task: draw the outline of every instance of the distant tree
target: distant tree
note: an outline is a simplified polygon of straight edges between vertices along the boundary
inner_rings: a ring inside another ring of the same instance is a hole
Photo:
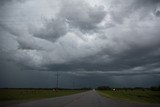
[[[91,90],[91,88],[87,87],[83,87],[85,88],[80,88],[80,90]]]
[[[160,91],[160,86],[156,87],[152,87],[154,86],[150,87],[150,90],[155,91]]]
[[[100,86],[95,89],[99,90],[110,90],[112,89],[108,86]]]
[[[142,87],[136,87],[133,89],[139,89],[140,90],[144,88]]]

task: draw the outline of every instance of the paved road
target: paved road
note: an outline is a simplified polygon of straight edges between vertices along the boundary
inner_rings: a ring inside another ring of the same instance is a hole
[[[136,103],[124,101],[119,100],[115,100],[102,97],[98,94],[97,93],[97,92],[93,90],[94,91],[90,91],[77,94],[61,97],[46,99],[34,101],[18,104],[7,106],[10,107],[160,107],[160,104],[148,104]]]

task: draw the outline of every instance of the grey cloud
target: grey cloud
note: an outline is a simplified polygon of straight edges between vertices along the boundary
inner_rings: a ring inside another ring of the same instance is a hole
[[[106,14],[106,10],[105,12],[102,6],[91,7],[90,5],[83,1],[84,2],[78,1],[63,1],[62,4],[61,8],[55,19],[52,19],[44,21],[44,27],[37,31],[36,32],[32,32],[34,36],[44,39],[54,42],[59,38],[65,35],[68,31],[68,25],[71,29],[72,28],[76,27],[83,31],[87,30],[91,30],[96,28],[97,24],[101,22],[104,18]]]
[[[156,6],[159,5],[160,1],[158,0],[136,0],[132,3],[135,3],[134,5],[136,6],[134,7],[139,7],[139,8],[143,7],[147,7],[150,6],[148,7],[152,6]],[[156,8],[157,7],[155,7],[155,8]]]
[[[19,49],[26,50],[34,50],[34,49],[38,50],[42,50],[42,49],[36,42],[35,38],[31,37],[27,38],[28,37],[22,37],[24,38],[19,38],[17,41],[19,45],[18,46]]]
[[[114,21],[115,21],[120,24],[122,24],[125,19],[128,18],[135,16],[133,15],[136,14],[139,18],[140,20],[144,19],[147,16],[151,14],[149,13],[153,13],[154,15],[154,12],[157,17],[156,13],[157,14],[158,14],[158,10],[157,10],[160,6],[160,1],[158,0],[133,0],[129,1],[117,0],[119,1],[112,0],[115,1],[111,4],[111,8],[110,9],[112,10],[109,10],[110,14]],[[133,16],[131,16],[132,14]]]
[[[52,44],[53,46],[52,42],[50,42],[46,40],[42,39],[32,36],[28,36],[30,35],[26,36],[25,36],[17,38],[16,40],[18,43],[18,48],[22,50],[40,50],[38,51],[43,50],[47,50],[45,51],[50,50],[52,49]]]
[[[12,18],[16,21],[12,24],[12,20],[8,23],[2,20],[0,23],[0,70],[1,75],[5,75],[0,80],[3,84],[3,86],[14,86],[14,84],[10,84],[12,78],[18,83],[24,86],[20,81],[22,80],[27,86],[34,86],[34,84],[30,84],[32,81],[40,83],[37,86],[51,87],[52,78],[55,78],[50,76],[50,80],[47,79],[48,75],[53,75],[58,71],[62,76],[62,86],[71,86],[69,82],[76,77],[78,79],[80,86],[86,86],[94,81],[96,81],[94,85],[107,84],[112,85],[112,83],[118,86],[124,86],[118,81],[124,82],[126,79],[128,82],[131,76],[132,80],[132,85],[140,84],[146,86],[143,82],[147,80],[151,84],[149,85],[156,84],[157,85],[160,80],[158,79],[160,72],[159,73],[160,52],[159,11],[159,1],[153,0],[148,1],[144,0],[140,1],[126,1],[122,0],[118,3],[112,2],[111,7],[106,8],[100,5],[94,7],[84,1],[61,1],[61,5],[57,6],[61,9],[55,14],[55,17],[47,16],[45,21],[34,18],[39,21],[38,24],[33,22],[33,26],[24,21],[18,22],[16,18]],[[19,75],[25,76],[25,74],[32,79],[22,78],[16,79]],[[8,15],[4,16],[9,18],[8,20],[18,14],[16,10],[15,14],[11,14],[10,18]],[[7,12],[14,12],[14,7],[12,11],[4,7]],[[35,6],[42,1],[32,2]],[[134,80],[134,78],[140,78],[143,77],[143,80]],[[30,10],[27,4],[24,10]],[[1,16],[7,14],[1,11]],[[85,80],[89,81],[88,83],[82,84]],[[41,84],[46,84],[46,82],[51,82],[46,86]],[[9,76],[12,75],[11,70],[13,70],[13,77]],[[45,6],[41,5],[40,7],[46,8]],[[44,72],[46,76],[42,76]],[[10,81],[6,79],[10,77]],[[10,6],[12,3],[6,5]],[[128,86],[130,84],[125,82]],[[24,17],[27,17],[27,13]],[[66,81],[68,77],[68,83]],[[33,12],[34,17],[35,13]],[[54,11],[54,9],[50,12]]]
[[[55,42],[53,41],[55,41],[60,37],[66,34],[67,32],[67,26],[64,20],[60,18],[56,19],[55,20],[53,19],[47,21],[47,19],[44,23],[44,27],[39,30],[35,32],[33,32],[33,35],[37,37],[51,41]]]
[[[1,0],[0,3],[2,5],[3,5],[8,2],[13,1],[11,0]]]
[[[4,5],[8,3],[19,2],[23,3],[28,0],[1,0],[0,3],[0,5]]]
[[[18,46],[19,49],[32,50],[36,49],[37,50],[42,50],[42,48],[38,46],[35,45],[34,47],[32,43],[32,46],[30,43],[29,45],[27,41],[27,43],[25,42],[20,41],[18,42],[19,44],[19,48]]]
[[[98,6],[92,7],[88,4],[86,2],[76,1],[77,2],[73,1],[67,1],[63,2],[63,3],[62,7],[60,11],[60,16],[66,19],[67,19],[68,23],[72,26],[80,28],[82,31],[95,29],[97,24],[101,22],[104,18],[106,14],[106,12],[103,7],[104,6]]]
[[[158,0],[138,0],[134,2],[132,6],[135,10],[138,9],[142,9],[143,10],[141,14],[142,14],[142,17],[146,16],[147,14],[151,12],[151,13],[155,13],[153,12],[157,13],[158,11],[157,10],[160,6],[160,1]]]
[[[0,3],[0,5],[3,5],[9,2],[15,1],[13,0],[1,0]],[[17,1],[18,0],[16,0],[16,1]]]
[[[111,51],[112,52],[107,52],[110,50],[103,50],[95,55],[86,57],[81,59],[77,61],[70,62],[66,64],[49,65],[48,68],[53,71],[75,71],[75,72],[79,70],[77,69],[81,69],[85,71],[106,71],[104,72],[113,71],[119,71],[119,73],[124,70],[133,68],[138,66],[142,66],[146,65],[146,70],[149,70],[151,74],[152,72],[148,66],[155,63],[159,63],[160,59],[159,52],[160,45],[159,42],[159,38],[155,38],[157,41],[151,42],[151,44],[147,45],[137,44],[130,42],[125,43],[125,45],[129,45],[129,50],[127,50],[121,53],[116,54]],[[111,61],[107,61],[109,57],[102,59],[99,60],[99,57],[100,58],[106,55],[108,55],[111,59]],[[144,73],[143,70],[141,70],[142,74]],[[159,66],[157,65],[158,66],[153,66],[156,68]],[[159,35],[155,36],[157,37]]]
[[[160,10],[156,10],[155,13],[156,16],[159,17],[160,17]]]
[[[66,20],[71,21],[71,25],[72,24],[75,25],[75,24],[82,29],[88,29],[80,25],[86,25],[93,26],[89,28],[91,28],[102,21],[105,15],[105,11],[100,7],[91,7],[87,4],[84,2],[80,3],[83,5],[79,5],[79,3],[80,2],[73,2],[73,4],[70,2],[64,2],[60,11],[60,12],[55,20],[52,19],[44,22],[44,27],[37,31],[33,32],[33,36],[47,40],[51,41],[55,41],[60,37],[61,37],[67,33],[67,27],[66,23],[70,23],[70,22],[66,22],[65,18],[71,18]],[[133,45],[138,43],[125,43],[123,44],[129,46],[130,50],[126,51],[123,52],[125,53],[119,54],[114,54],[114,50],[110,49],[113,46],[105,48],[103,49],[101,54],[101,52],[97,53],[98,55],[93,54],[93,56],[89,56],[82,58],[79,63],[77,60],[69,62],[70,64],[67,70],[66,66],[65,68],[65,64],[55,65],[53,64],[54,67],[50,70],[59,70],[65,70],[66,68],[66,71],[79,69],[92,70],[96,69],[97,70],[119,70],[129,68],[132,64],[132,67],[137,65],[147,63],[143,61],[145,60],[140,60],[145,51],[145,48],[147,49],[151,49],[156,46],[159,47],[159,45],[154,45],[156,43],[153,38],[154,43],[148,45],[153,45],[154,46],[148,47],[143,47],[140,49],[135,49],[143,44],[141,44],[141,43],[135,46]],[[45,46],[47,47],[46,43],[44,47],[41,45],[45,41],[37,41],[36,38],[32,37],[32,33],[31,36],[26,38],[26,37],[18,38],[17,41],[19,44],[19,48],[23,50],[29,49],[38,50],[45,49]],[[97,61],[101,57],[106,55],[108,55],[112,60],[113,61],[109,63],[102,60],[109,60],[107,59],[102,59],[97,62],[101,64],[94,63],[90,63],[94,60]],[[57,53],[63,56],[62,52],[66,52],[64,51],[60,52],[58,51]],[[123,42],[123,37],[118,40],[122,42]],[[18,32],[14,33],[11,32],[11,34],[18,35],[17,33]],[[118,46],[121,51],[121,46],[120,48],[116,42],[117,48]],[[131,56],[133,57],[136,56],[137,58],[132,59]],[[117,66],[115,67],[113,66],[116,62]],[[129,42],[130,41],[126,39],[125,41]],[[22,51],[25,53],[26,52],[28,55],[27,51]],[[68,48],[64,46],[65,50]],[[73,53],[72,52],[71,50],[69,54]],[[158,40],[159,42],[159,38],[155,39]],[[74,13],[78,13],[78,15],[76,14]],[[143,51],[143,53],[139,52]],[[51,60],[51,64],[52,66],[52,62]],[[123,11],[123,10],[124,9],[120,10]],[[134,35],[135,34],[131,35],[134,36]],[[158,37],[158,36],[159,35],[155,36]],[[42,51],[38,52],[41,53],[41,52]],[[79,58],[78,55],[77,58]],[[85,15],[87,16],[82,16]],[[134,32],[129,32],[132,33]],[[117,41],[112,41],[115,42]],[[50,44],[53,45],[55,44]],[[74,51],[74,46],[73,49]],[[105,50],[105,49],[106,49],[106,53]],[[47,55],[49,54],[44,54]],[[66,56],[68,55],[63,55]],[[53,68],[56,67],[58,68]]]
[[[1,22],[0,25],[1,31],[4,31],[9,33],[13,36],[19,36],[21,34],[17,33],[20,31],[16,31],[17,29],[16,30],[9,27],[8,25],[4,24],[4,22]],[[14,27],[13,25],[12,27]]]

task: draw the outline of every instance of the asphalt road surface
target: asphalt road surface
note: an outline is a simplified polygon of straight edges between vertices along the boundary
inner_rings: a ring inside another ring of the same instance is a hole
[[[45,99],[33,101],[24,103],[16,104],[8,106],[9,107],[160,107],[160,104],[150,104],[136,103],[125,101],[119,100],[115,100],[107,98],[102,97],[94,90],[90,91],[89,91],[77,94],[61,97]]]

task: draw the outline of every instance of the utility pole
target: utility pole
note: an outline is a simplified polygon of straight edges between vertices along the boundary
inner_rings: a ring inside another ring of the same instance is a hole
[[[73,90],[75,87],[75,81],[73,77]]]
[[[57,70],[57,76],[56,74],[57,78],[57,82],[56,87],[58,90],[59,84],[59,74]]]

